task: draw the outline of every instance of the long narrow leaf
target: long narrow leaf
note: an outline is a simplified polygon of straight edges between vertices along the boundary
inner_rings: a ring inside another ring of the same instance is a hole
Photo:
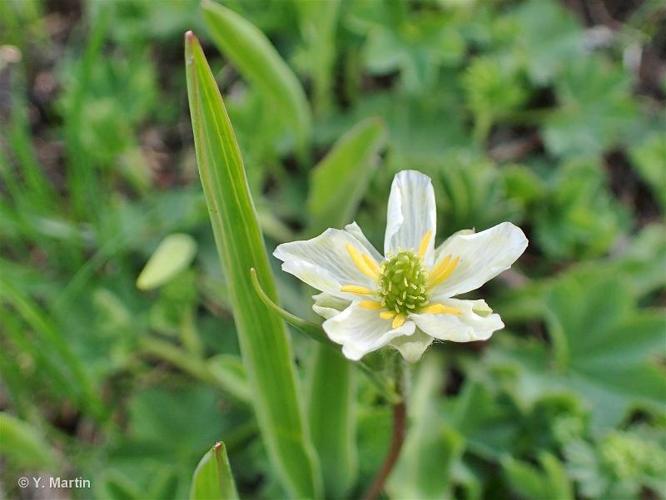
[[[310,387],[308,403],[308,415],[314,443],[319,454],[327,496],[341,498],[353,484],[357,471],[355,440],[355,379],[351,364],[334,351],[324,346],[317,346],[310,375]],[[308,203],[311,217],[310,233],[318,232],[328,227],[339,227],[348,222],[358,205],[365,191],[374,165],[378,149],[382,144],[385,136],[383,123],[376,119],[368,119],[358,124],[340,139],[313,172]]]
[[[238,498],[238,495],[225,447],[222,442],[218,442],[201,459],[194,472],[189,496],[190,500],[234,500]]]
[[[271,115],[277,119],[281,118],[285,120],[285,124],[294,131],[296,141],[302,148],[308,143],[311,125],[310,111],[304,91],[299,81],[263,33],[251,23],[232,10],[210,1],[203,1],[204,19],[215,44],[234,64],[245,78],[260,91],[262,95],[277,111]]]
[[[308,415],[313,442],[319,455],[327,498],[344,498],[354,484],[358,473],[358,465],[356,443],[355,402],[355,380],[352,364],[342,356],[339,350],[322,345],[315,345],[316,350],[310,374]]]
[[[322,161],[312,170],[310,190],[307,203],[310,215],[310,232],[314,233],[319,232],[328,227],[338,227],[349,221],[357,207],[367,187],[373,169],[376,164],[375,160],[377,153],[385,138],[385,128],[382,122],[374,117],[359,123],[344,135]]]
[[[269,297],[275,301],[276,292],[236,138],[217,85],[196,37],[191,32],[186,35],[185,52],[188,93],[199,171],[221,262],[225,270],[244,363],[253,393],[255,411],[264,442],[279,478],[292,496],[311,498],[319,496],[320,480],[316,457],[306,429],[299,399],[291,348],[284,323],[256,297],[250,278],[250,269],[254,268]]]

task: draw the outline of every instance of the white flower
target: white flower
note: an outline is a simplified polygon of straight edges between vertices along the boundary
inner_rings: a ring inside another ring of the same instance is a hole
[[[286,243],[278,246],[273,254],[283,262],[282,269],[324,293],[315,296],[314,311],[324,318],[323,328],[331,340],[342,345],[343,355],[352,360],[358,360],[368,353],[389,345],[399,350],[404,358],[411,362],[417,361],[434,340],[464,342],[488,339],[496,331],[504,327],[500,317],[482,300],[460,300],[452,297],[478,288],[511,266],[527,247],[528,242],[522,230],[509,222],[505,222],[479,233],[461,231],[453,235],[435,250],[436,212],[434,192],[430,178],[416,171],[401,171],[394,178],[389,199],[383,257],[368,241],[356,223],[348,224],[344,230],[330,229],[310,240]]]

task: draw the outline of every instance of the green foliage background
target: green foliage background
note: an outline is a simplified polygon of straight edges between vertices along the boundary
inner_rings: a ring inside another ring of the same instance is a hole
[[[483,229],[506,219],[521,225],[531,242],[519,264],[480,291],[508,326],[485,344],[436,344],[414,372],[408,442],[386,492],[392,498],[664,498],[666,470],[666,112],[666,11],[660,2],[599,2],[432,0],[224,1],[271,43],[257,42],[254,56],[220,35],[195,0],[95,0],[64,2],[9,0],[0,3],[0,378],[0,497],[20,495],[15,478],[39,473],[92,479],[92,491],[70,491],[78,498],[182,498],[190,492],[192,471],[215,441],[223,439],[240,497],[281,499],[284,495],[258,434],[226,289],[196,171],[185,84],[182,33],[193,28],[201,38],[236,129],[268,251],[280,242],[310,236],[338,219],[337,196],[361,203],[353,217],[375,244],[382,242],[389,185],[395,172],[411,167],[432,176],[436,189],[440,238],[463,228]],[[380,464],[388,442],[391,415],[371,384],[359,375],[344,453],[350,455],[347,477],[330,480],[350,498],[357,497]],[[311,292],[292,280],[272,261],[283,305],[297,314],[310,318]],[[313,369],[316,345],[292,331],[302,388],[327,375]]]

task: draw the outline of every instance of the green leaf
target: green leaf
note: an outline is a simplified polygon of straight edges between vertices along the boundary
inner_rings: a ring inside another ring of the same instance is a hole
[[[599,255],[607,251],[614,242],[623,226],[622,208],[606,189],[605,173],[595,161],[577,160],[564,163],[554,175],[549,195],[535,207],[535,236],[540,246],[550,257],[559,258],[567,257],[579,259],[583,257]]]
[[[333,94],[332,89],[336,51],[335,41],[338,22],[338,14],[341,0],[330,0],[323,2],[315,2],[308,0],[294,0],[294,4],[298,12],[301,31],[305,44],[305,48],[303,56],[304,68],[311,76],[313,83],[313,90],[315,111],[321,113],[329,110]]]
[[[547,119],[544,125],[543,134],[545,145],[552,154],[565,156],[588,155],[597,155],[621,142],[636,117],[636,106],[630,95],[630,80],[627,74],[619,69],[605,64],[602,60],[591,58],[582,58],[567,64],[566,70],[555,83],[559,106]]]
[[[204,455],[194,471],[191,488],[189,496],[190,500],[233,500],[239,498],[224,444],[222,442],[218,442]]]
[[[474,134],[476,139],[481,141],[485,140],[493,124],[519,108],[528,95],[523,87],[516,71],[499,60],[491,57],[484,56],[475,58],[468,67],[463,77],[466,101],[475,118],[475,125]]]
[[[666,211],[666,132],[659,133],[655,132],[644,140],[640,145],[631,151],[631,157],[640,175],[650,186],[662,207]]]
[[[664,355],[664,332],[666,328],[666,316],[661,309],[636,310],[631,291],[619,276],[608,276],[604,273],[592,273],[571,274],[557,281],[545,296],[546,315],[548,330],[552,343],[552,354],[543,346],[532,341],[516,342],[509,347],[493,348],[487,361],[497,367],[505,368],[516,363],[523,368],[518,374],[517,395],[527,404],[549,392],[572,391],[577,394],[591,415],[591,422],[594,428],[601,429],[616,425],[634,408],[653,409],[660,411],[666,409],[666,373],[663,366],[659,364],[659,357]]]
[[[185,53],[188,93],[198,166],[220,259],[226,276],[244,363],[253,393],[254,407],[262,436],[272,463],[283,486],[295,497],[319,497],[320,479],[315,454],[304,424],[291,348],[284,323],[257,298],[250,279],[250,269],[255,268],[269,298],[275,302],[276,291],[238,145],[221,96],[196,36],[191,33],[186,34]]]
[[[358,462],[356,444],[356,431],[355,376],[352,363],[343,357],[339,350],[317,344],[310,372],[310,382],[308,404],[308,417],[314,445],[319,455],[326,494],[329,498],[345,498],[354,484],[358,473]]]
[[[423,97],[387,91],[379,91],[365,95],[350,111],[338,116],[325,136],[326,140],[334,140],[346,130],[365,118],[380,117],[388,129],[391,164],[411,166],[440,162],[442,155],[450,153],[452,149],[468,148],[472,142],[463,120],[465,112],[460,91],[450,82],[442,88],[436,88]],[[441,118],[446,115],[446,120]]]
[[[163,239],[144,267],[139,276],[136,283],[138,288],[142,290],[149,290],[160,286],[168,282],[180,272],[188,267],[195,255],[197,246],[193,238],[186,234],[175,233],[170,235]]]
[[[357,207],[366,189],[375,165],[378,151],[385,139],[385,128],[380,120],[369,118],[358,124],[345,134],[335,145],[325,158],[316,166],[311,175],[311,186],[307,202],[310,218],[310,231],[315,234],[329,227],[339,227],[349,221]]]
[[[29,424],[5,412],[0,412],[0,454],[16,466],[24,468],[53,467],[57,464],[57,460],[50,446],[45,441],[38,431]]]
[[[640,498],[643,492],[655,493],[655,498],[661,498],[658,492],[666,491],[666,433],[663,427],[649,427],[643,424],[630,427],[628,431],[614,429],[607,433],[594,436],[594,442],[588,442],[581,439],[570,442],[563,449],[570,477],[576,481],[579,491],[585,498]]]
[[[545,498],[546,486],[544,479],[536,467],[507,456],[502,462],[502,466],[507,477],[508,481],[512,488],[516,491],[524,498]]]
[[[489,387],[474,379],[468,378],[461,392],[452,403],[449,411],[445,413],[444,417],[451,426],[464,436],[467,449],[477,455],[489,460],[497,460],[504,454],[510,452],[518,436],[518,430],[516,426],[516,416],[512,413],[494,397]]]
[[[571,485],[563,465],[556,457],[544,451],[539,457],[543,470],[532,465],[513,458],[509,456],[504,457],[501,462],[503,469],[512,488],[524,498],[555,498],[559,500],[573,500],[574,496]]]
[[[435,87],[441,66],[455,66],[465,54],[465,43],[460,33],[459,25],[452,24],[450,14],[442,11],[411,12],[409,18],[405,18],[406,8],[399,2],[395,2],[387,7],[403,10],[389,23],[370,22],[367,30],[367,41],[364,47],[363,55],[369,71],[374,74],[386,74],[398,70],[401,74],[402,83],[407,91],[417,94],[425,89]],[[378,12],[380,5],[371,7]],[[398,15],[404,19],[397,19]]]
[[[517,51],[516,58],[524,61],[530,78],[537,85],[542,86],[561,73],[574,58],[583,56],[583,33],[581,27],[576,21],[571,12],[552,0],[533,0],[519,5],[514,14],[515,18],[515,25],[518,30],[516,47]]]
[[[205,22],[216,45],[234,64],[245,78],[260,91],[269,109],[273,108],[270,115],[272,120],[282,120],[284,126],[293,131],[297,143],[302,150],[308,143],[311,131],[311,120],[309,106],[302,86],[292,71],[283,60],[267,38],[258,28],[232,10],[210,1],[204,1],[202,5]]]

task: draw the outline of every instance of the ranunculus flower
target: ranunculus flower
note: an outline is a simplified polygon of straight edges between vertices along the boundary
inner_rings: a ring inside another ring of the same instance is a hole
[[[522,230],[507,221],[479,233],[469,230],[457,232],[435,249],[436,215],[435,195],[430,178],[418,171],[401,171],[394,177],[389,198],[383,256],[372,246],[356,223],[348,224],[344,230],[329,229],[313,239],[280,244],[273,254],[283,262],[282,269],[323,293],[315,296],[314,311],[325,318],[323,329],[332,341],[342,345],[343,355],[352,360],[358,360],[366,354],[388,345],[398,349],[407,361],[416,362],[434,340],[461,342],[485,340],[504,326],[498,314],[494,313],[484,300],[466,300],[452,298],[476,289],[511,266],[526,249],[528,242]]]

